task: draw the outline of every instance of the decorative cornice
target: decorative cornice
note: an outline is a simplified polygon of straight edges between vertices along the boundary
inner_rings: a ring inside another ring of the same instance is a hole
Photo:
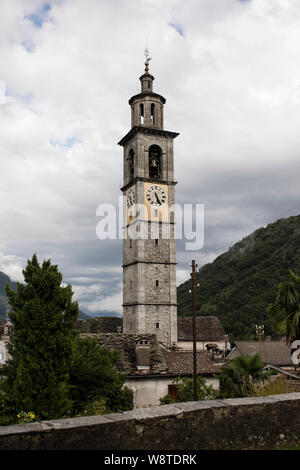
[[[125,303],[121,305],[124,306],[140,306],[138,305],[152,306],[152,305],[156,306],[160,305],[161,306],[178,306],[178,303],[149,303],[139,302],[141,303],[135,302],[137,303]]]
[[[141,263],[148,264],[156,264],[173,265],[177,265],[177,263],[176,262],[166,261],[165,262],[161,261],[149,261],[137,260],[135,261],[127,264],[123,264],[122,266],[123,268],[126,267],[137,264]]]
[[[163,96],[154,92],[148,91],[146,92],[142,92],[137,94],[133,96],[129,99],[129,105],[131,105],[134,100],[137,99],[142,99],[148,96],[155,98],[159,98],[165,105],[166,100]],[[146,75],[144,74],[140,79],[144,77]],[[152,77],[150,74],[149,77]],[[154,77],[153,78],[154,80]]]
[[[139,181],[151,183],[158,184],[173,186],[177,185],[177,181],[169,181],[158,179],[152,178],[138,177],[134,177],[131,181],[124,186],[119,189],[123,192],[133,185],[137,182]]]
[[[151,128],[142,126],[134,126],[117,144],[123,146],[125,143],[139,132],[141,132],[145,134],[148,134],[159,135],[167,137],[176,138],[179,134],[179,133],[168,131],[165,130],[152,127]]]

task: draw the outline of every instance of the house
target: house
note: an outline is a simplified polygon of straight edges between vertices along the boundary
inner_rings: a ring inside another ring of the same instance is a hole
[[[279,340],[280,341],[272,340],[268,341],[237,341],[233,343],[233,347],[231,351],[228,355],[226,359],[229,361],[239,356],[254,356],[255,354],[259,354],[262,360],[263,364],[268,364],[286,369],[290,369],[294,367],[291,360],[291,348],[287,345],[285,341]]]
[[[8,352],[8,347],[10,343],[11,345],[12,339],[12,323],[8,321],[4,323],[0,323],[0,367],[7,363],[7,361],[11,358]]]
[[[156,335],[146,334],[142,334],[136,335],[132,334],[110,333],[81,333],[80,337],[88,337],[97,338],[99,345],[120,351],[120,359],[117,367],[119,372],[126,374],[125,385],[134,390],[134,408],[140,408],[159,405],[160,399],[168,394],[172,394],[174,389],[174,380],[178,377],[192,377],[193,371],[193,356],[192,351],[178,351],[165,348],[158,342]],[[220,371],[219,366],[213,362],[211,354],[209,351],[202,350],[197,352],[197,373],[201,376],[205,378],[207,385],[212,385],[214,389],[219,389],[219,380],[217,376]]]
[[[214,349],[225,350],[225,343],[226,339],[224,330],[217,316],[196,316],[196,340],[197,350]],[[177,346],[179,350],[193,350],[193,317],[177,317],[177,323],[178,339]]]

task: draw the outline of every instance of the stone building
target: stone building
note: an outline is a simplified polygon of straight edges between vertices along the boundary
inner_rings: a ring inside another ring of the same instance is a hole
[[[129,103],[131,107],[131,130],[118,142],[123,148],[124,178],[122,190],[125,202],[123,256],[123,330],[125,334],[155,334],[159,341],[169,346],[177,342],[176,252],[174,232],[174,213],[172,209],[175,202],[175,194],[173,140],[179,134],[164,129],[164,110],[165,98],[153,91],[154,78],[149,72],[149,57],[146,51],[145,73],[140,77],[141,91],[130,98]]]
[[[136,335],[132,334],[110,333],[81,333],[81,337],[97,338],[99,346],[120,351],[120,359],[117,367],[118,371],[126,375],[125,385],[132,389],[134,393],[134,408],[140,408],[159,405],[160,399],[168,394],[173,396],[175,387],[174,380],[179,377],[192,377],[193,373],[193,358],[192,351],[179,352],[164,348],[158,340],[156,335],[146,334],[142,334]],[[218,376],[221,367],[214,363],[210,352],[202,350],[197,352],[197,374],[205,379],[206,385],[212,385],[214,389],[219,389],[219,384]]]
[[[0,367],[8,362],[8,360],[12,358],[8,352],[8,346],[11,344],[12,340],[12,323],[8,321],[4,322],[6,323],[1,323],[1,319],[0,322]]]

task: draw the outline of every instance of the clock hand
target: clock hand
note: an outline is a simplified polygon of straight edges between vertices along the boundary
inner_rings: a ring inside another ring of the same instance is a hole
[[[158,197],[156,191],[155,194],[158,204],[162,205],[161,204],[161,201]]]

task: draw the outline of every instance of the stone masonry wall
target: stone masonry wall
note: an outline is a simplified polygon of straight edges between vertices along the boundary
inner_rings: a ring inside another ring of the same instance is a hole
[[[189,402],[173,405],[168,405],[115,414],[59,420],[21,425],[0,427],[0,450],[7,450],[183,450],[264,449],[275,449],[300,442],[300,393],[262,397],[211,401]]]

